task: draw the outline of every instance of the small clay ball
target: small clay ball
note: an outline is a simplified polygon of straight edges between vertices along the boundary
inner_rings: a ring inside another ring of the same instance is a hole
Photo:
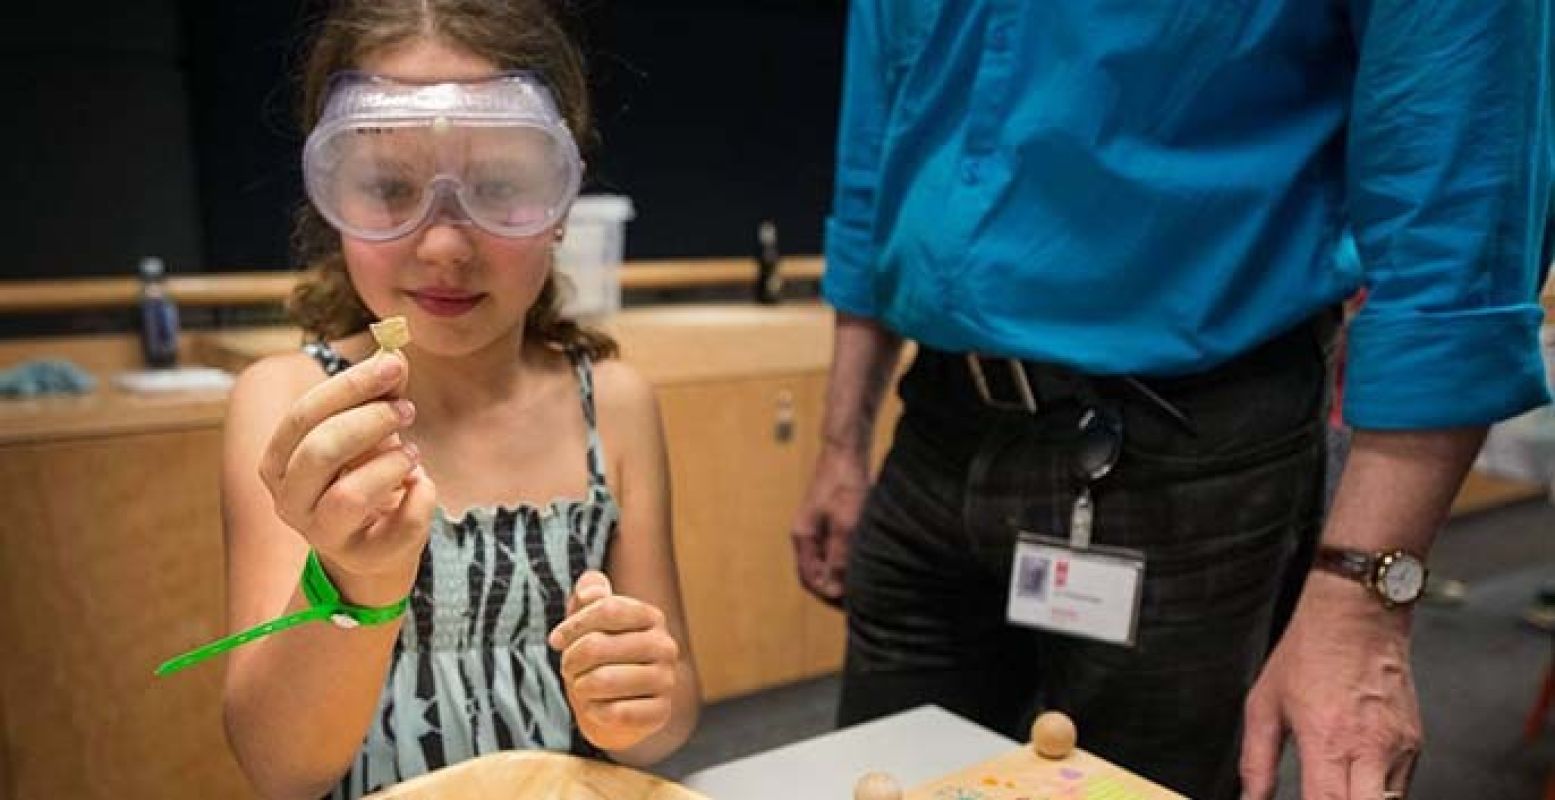
[[[881,772],[871,772],[862,776],[856,783],[853,796],[855,800],[901,800],[903,796],[902,789],[898,783],[891,775]]]
[[[1050,759],[1064,759],[1074,750],[1077,740],[1077,730],[1071,719],[1062,712],[1048,711],[1038,716],[1032,725],[1031,738],[1033,748],[1038,755]]]

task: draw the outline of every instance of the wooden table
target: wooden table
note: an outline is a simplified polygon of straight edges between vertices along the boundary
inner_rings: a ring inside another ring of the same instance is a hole
[[[405,782],[370,796],[369,800],[553,800],[710,800],[704,796],[680,785],[630,768],[563,754],[539,751],[497,753],[463,762]]]
[[[851,798],[855,782],[867,772],[885,772],[906,789],[906,800],[1015,800],[1019,798],[1093,798],[1097,800],[1184,800],[1181,796],[1079,749],[1063,760],[1040,759],[1029,746],[986,729],[937,706],[926,705],[693,773],[684,779],[685,785],[719,800],[792,800],[796,798]]]

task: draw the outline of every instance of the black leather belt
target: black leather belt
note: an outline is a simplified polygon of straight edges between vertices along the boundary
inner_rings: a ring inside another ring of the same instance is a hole
[[[1192,432],[1192,425],[1186,414],[1140,379],[1129,376],[1091,376],[1060,366],[1011,358],[991,357],[968,352],[964,357],[971,377],[979,397],[985,405],[1000,410],[1038,413],[1046,402],[1078,401],[1091,406],[1105,397],[1118,394],[1116,386],[1138,394]],[[990,370],[1006,370],[1010,397],[1001,396],[998,383],[989,379]]]
[[[952,353],[920,347],[944,365],[942,375],[953,380],[969,380],[983,406],[1002,411],[1036,414],[1053,405],[1072,404],[1087,406],[1106,400],[1142,400],[1171,417],[1192,433],[1192,420],[1167,397],[1225,381],[1244,379],[1268,369],[1292,363],[1292,359],[1320,357],[1318,349],[1327,346],[1339,322],[1337,310],[1325,311],[1237,357],[1201,373],[1165,378],[1126,376],[1094,376],[1057,364],[973,353]]]

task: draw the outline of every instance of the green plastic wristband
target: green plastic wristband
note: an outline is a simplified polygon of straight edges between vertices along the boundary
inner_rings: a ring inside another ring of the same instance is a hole
[[[300,587],[309,605],[307,609],[272,620],[236,634],[215,641],[166,661],[154,671],[157,676],[167,675],[197,664],[245,644],[277,632],[309,622],[327,620],[342,628],[382,625],[399,618],[408,607],[409,597],[387,606],[378,607],[358,606],[342,602],[339,590],[333,585],[318,559],[316,552],[310,549],[300,579]]]

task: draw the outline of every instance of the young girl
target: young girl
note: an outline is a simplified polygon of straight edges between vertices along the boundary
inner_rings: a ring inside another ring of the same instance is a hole
[[[308,624],[232,651],[223,702],[230,741],[246,773],[266,797],[353,797],[480,754],[519,747],[594,752],[637,766],[656,761],[681,746],[694,726],[699,706],[669,534],[666,463],[657,408],[649,385],[613,356],[615,343],[559,316],[552,255],[582,170],[573,138],[588,128],[580,59],[540,0],[352,0],[337,4],[323,25],[306,67],[304,172],[311,200],[299,233],[314,271],[294,297],[294,312],[318,340],[297,353],[268,358],[245,370],[231,396],[223,476],[231,626],[240,630],[309,606],[298,576],[326,580],[373,625]],[[378,353],[366,324],[390,316],[405,316],[413,339],[402,352]]]

